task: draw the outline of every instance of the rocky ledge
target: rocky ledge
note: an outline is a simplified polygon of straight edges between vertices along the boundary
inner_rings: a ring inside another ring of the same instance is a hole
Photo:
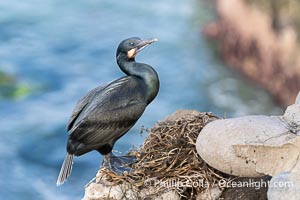
[[[298,16],[300,5],[298,1],[282,1],[271,0],[263,1],[231,0],[215,0],[215,5],[218,18],[216,21],[209,23],[204,29],[204,34],[217,43],[218,52],[231,69],[239,72],[263,87],[283,106],[292,104],[300,88],[300,60],[299,41],[296,23],[298,23],[299,19],[291,21],[292,17],[290,13],[293,11]],[[271,7],[269,11],[262,11],[263,7]],[[281,4],[287,4],[286,10],[280,7]],[[280,26],[278,20],[286,24]]]
[[[299,161],[300,149],[300,92],[295,103],[289,106],[282,116],[247,116],[236,118],[221,119],[210,113],[202,113],[197,111],[185,110],[178,111],[159,122],[150,130],[144,144],[138,149],[129,153],[137,156],[138,162],[132,165],[133,172],[120,175],[115,174],[105,169],[100,169],[96,176],[96,181],[88,185],[85,190],[84,200],[115,199],[174,199],[198,199],[268,199],[272,200],[283,199],[300,199],[300,165]]]
[[[283,116],[268,116],[256,115],[217,120],[206,125],[198,136],[196,145],[197,151],[203,160],[216,169],[225,173],[240,177],[257,177],[269,175],[273,178],[269,181],[268,199],[300,199],[300,145],[300,91],[295,103],[289,106],[286,110]]]

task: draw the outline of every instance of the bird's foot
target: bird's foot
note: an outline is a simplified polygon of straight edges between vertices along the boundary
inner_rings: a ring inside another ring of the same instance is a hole
[[[117,174],[121,174],[127,171],[127,172],[131,172],[134,170],[129,166],[132,164],[136,162],[137,160],[138,159],[134,156],[116,156],[111,153],[110,154],[104,155],[104,158],[102,166],[103,166],[116,173]]]

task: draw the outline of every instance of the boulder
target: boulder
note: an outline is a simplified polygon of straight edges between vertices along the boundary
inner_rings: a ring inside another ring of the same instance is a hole
[[[242,177],[255,177],[267,175],[274,175],[280,172],[291,170],[293,166],[297,163],[300,149],[299,143],[300,139],[288,129],[286,125],[280,118],[259,115],[257,116],[248,116],[236,118],[217,120],[212,122],[205,126],[197,138],[196,147],[199,154],[209,165],[225,173]]]
[[[290,130],[294,133],[298,135],[300,135],[300,103],[298,104],[294,104],[290,106],[288,106],[284,114],[281,118],[286,124]]]
[[[115,185],[111,184],[111,183],[106,181],[102,181],[102,182],[95,184],[97,183],[92,183],[85,188],[85,195],[83,199],[81,200],[89,200],[108,199],[135,199],[136,197],[130,186],[125,184]]]
[[[276,175],[272,178],[270,184],[269,189],[267,194],[269,200],[285,200],[287,199],[292,200],[296,200],[300,199],[300,162],[298,162],[292,170],[288,172],[283,172]]]
[[[292,174],[289,172],[283,172],[276,175],[271,179],[269,188],[267,194],[269,200],[287,200],[285,199],[294,200],[299,200],[300,198],[300,194],[299,181],[298,181],[295,186],[295,182],[291,179],[294,179]]]
[[[288,106],[283,116],[271,117],[272,116],[255,115],[235,118],[223,119],[214,121],[206,125],[202,130],[197,138],[196,147],[198,153],[204,161],[214,168],[228,174],[241,177],[256,177],[268,175],[272,177],[271,181],[267,183],[269,187],[267,196],[269,200],[300,199],[300,164],[299,160],[300,154],[300,91],[294,104]]]

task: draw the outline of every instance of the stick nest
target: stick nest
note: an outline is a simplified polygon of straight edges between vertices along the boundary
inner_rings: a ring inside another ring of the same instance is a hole
[[[139,161],[131,166],[135,171],[121,175],[117,175],[107,170],[103,169],[100,174],[104,174],[107,180],[119,184],[130,183],[137,192],[149,187],[157,193],[164,192],[171,189],[176,191],[184,199],[194,199],[199,192],[202,192],[215,184],[222,179],[225,180],[223,174],[208,166],[201,158],[196,151],[195,145],[198,134],[206,124],[219,118],[211,113],[198,113],[186,114],[182,117],[178,117],[174,119],[167,119],[158,123],[150,130],[146,139],[141,147],[137,150],[130,152],[131,155],[136,155]]]

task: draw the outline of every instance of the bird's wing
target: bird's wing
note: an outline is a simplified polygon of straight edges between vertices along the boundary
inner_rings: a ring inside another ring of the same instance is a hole
[[[110,143],[118,139],[130,129],[136,122],[145,110],[146,104],[141,103],[134,104],[128,105],[124,108],[120,107],[120,108],[96,114],[97,115],[91,115],[83,119],[75,128],[71,130],[72,132],[70,138],[74,139],[79,142],[87,145],[100,144],[105,144]],[[97,118],[98,114],[102,115]],[[134,110],[134,113],[131,111]]]
[[[79,100],[74,108],[67,124],[67,129],[68,131],[71,130],[74,124],[74,123],[80,114],[89,103],[93,96],[99,91],[103,90],[108,84],[106,84],[95,88],[89,92],[83,98]]]
[[[145,90],[136,77],[126,77],[113,82],[102,90],[95,93],[91,102],[81,111],[80,116],[75,121],[70,133],[70,138],[86,145],[101,144],[106,144],[119,138],[131,128],[143,113],[147,105],[145,101]]]

